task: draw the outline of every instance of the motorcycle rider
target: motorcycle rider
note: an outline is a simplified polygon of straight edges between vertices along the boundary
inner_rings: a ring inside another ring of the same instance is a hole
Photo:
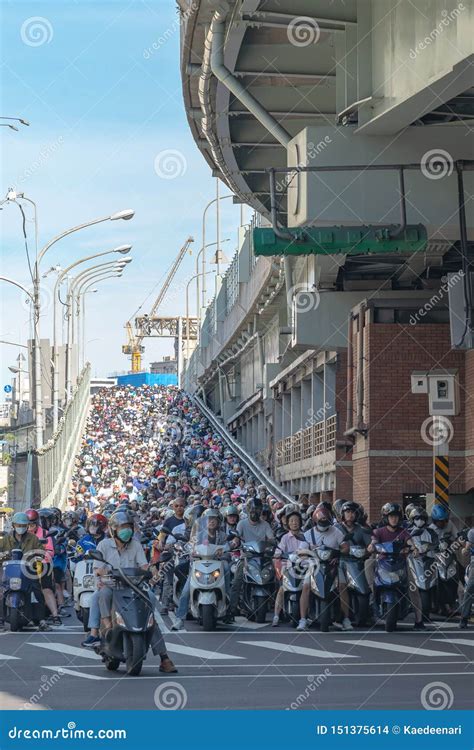
[[[336,524],[336,528],[340,529],[344,534],[344,542],[354,545],[367,548],[371,541],[371,534],[356,521],[359,511],[359,507],[357,503],[347,500],[343,502],[338,511],[340,521]],[[339,590],[340,603],[343,616],[342,625],[342,630],[352,630],[352,625],[349,617],[350,609],[350,602],[346,576],[344,570],[344,565],[340,565],[338,570]],[[349,551],[349,548],[346,553],[341,553],[341,561],[343,562]]]
[[[216,557],[221,558],[224,566],[224,574],[226,593],[228,596],[230,587],[230,570],[228,560],[222,557],[227,550],[227,534],[219,528],[221,520],[219,512],[213,508],[207,508],[202,515],[197,518],[192,528],[190,541],[193,546],[202,545],[218,545],[223,548],[216,551]],[[176,619],[171,630],[178,631],[184,627],[184,620],[189,608],[191,577],[188,573],[188,577],[180,597],[178,608],[176,614]],[[200,522],[202,518],[203,523]]]
[[[435,546],[437,542],[437,535],[435,531],[428,526],[428,514],[422,507],[414,506],[407,519],[409,524],[408,529],[411,537],[417,539],[421,542]],[[416,623],[423,623],[423,616],[420,595],[410,568],[408,566],[408,579],[410,583],[409,589],[410,597],[415,613],[415,629],[423,629],[423,626],[416,628]],[[417,556],[418,552],[415,545],[411,544],[411,555]],[[428,556],[434,559],[434,552],[428,551]]]
[[[345,533],[332,524],[333,518],[332,512],[328,509],[327,504],[320,503],[314,512],[312,518],[314,525],[312,528],[305,532],[304,536],[310,550],[322,546],[327,547],[334,550],[347,551],[349,545],[344,541]],[[304,582],[300,600],[300,620],[296,629],[303,632],[307,626],[307,620],[306,618],[309,604],[310,584],[309,576],[307,576]]]
[[[156,544],[154,544],[160,551],[165,553],[161,558],[162,561],[171,560],[170,550],[166,549],[167,538],[172,532],[174,528],[184,523],[184,514],[186,506],[186,500],[182,497],[176,497],[173,502],[173,514],[165,520],[162,527]],[[173,564],[171,564],[166,566],[164,578],[162,598],[160,614],[167,615],[170,604],[171,606],[172,598]]]
[[[236,530],[239,537],[233,544],[233,546],[238,546],[239,542],[247,543],[252,541],[263,542],[275,542],[274,534],[269,523],[261,519],[262,511],[262,503],[260,499],[254,497],[247,501],[246,506],[248,517],[239,521]],[[229,620],[237,613],[240,594],[243,582],[244,564],[244,560],[242,557],[237,564],[231,590]]]
[[[0,559],[3,561],[10,559],[12,550],[17,549],[21,550],[24,556],[29,553],[33,556],[37,553],[39,558],[44,559],[43,548],[35,534],[28,531],[28,526],[29,520],[27,514],[22,512],[17,512],[12,517],[12,529],[9,533],[0,537]],[[4,590],[3,583],[0,581],[0,629],[3,630],[5,625],[4,614]],[[37,599],[40,603],[44,601],[39,580],[34,579],[33,584],[34,592]],[[47,624],[43,617],[39,622],[38,630],[46,631],[51,629]]]
[[[236,505],[232,504],[226,506],[223,510],[223,514],[225,519],[225,531],[227,535],[232,531],[236,532],[239,519],[239,511]]]
[[[368,548],[369,552],[375,552],[375,545],[378,544],[399,542],[404,544],[400,553],[407,555],[413,546],[409,532],[404,525],[403,511],[398,503],[387,503],[383,508],[384,514],[382,518],[383,524],[373,530],[371,543]],[[411,590],[417,587],[409,586],[409,594],[415,613],[415,630],[425,630],[425,625],[422,618],[420,601],[417,597],[417,592]]]
[[[141,544],[133,538],[134,530],[134,521],[133,514],[128,511],[118,511],[110,517],[109,526],[111,537],[103,539],[99,544],[97,548],[104,558],[104,562],[115,568],[139,567],[145,570],[149,567]],[[155,621],[155,631],[152,645],[153,653],[159,653],[161,660],[160,671],[166,673],[173,673],[177,670],[167,653],[163,637]],[[112,597],[112,588],[104,586],[98,591],[98,601],[101,619],[106,630],[112,627],[111,613]],[[94,561],[94,573],[100,576],[107,575],[110,569],[100,561]]]
[[[303,520],[302,515],[297,506],[294,506],[287,509],[285,517],[287,525],[289,530],[280,540],[275,551],[275,557],[279,557],[282,553],[284,555],[289,555],[296,552],[300,549],[308,549],[308,544],[302,533]],[[274,614],[272,622],[272,627],[277,627],[279,624],[280,615],[283,605],[283,589],[281,585],[281,576],[280,578],[280,586],[277,593],[275,601]],[[284,559],[281,563],[281,571],[287,564]]]
[[[76,558],[77,560],[81,559],[86,552],[97,547],[97,546],[106,536],[106,531],[108,522],[106,517],[102,514],[98,513],[93,513],[86,521],[86,534],[80,538],[76,545]]]
[[[52,566],[52,562],[54,554],[54,545],[51,537],[47,538],[47,533],[40,525],[40,518],[38,513],[35,509],[31,508],[26,511],[26,515],[28,519],[28,533],[35,534],[38,539],[46,539],[46,541],[42,546],[46,565],[41,576],[41,586],[46,604],[51,614],[53,625],[58,626],[62,625],[62,621],[58,615],[58,611],[56,599],[53,588]]]
[[[467,539],[464,545],[465,549],[470,552],[470,558],[469,573],[464,592],[461,608],[461,617],[459,625],[460,629],[467,629],[468,625],[468,621],[471,613],[472,605],[474,598],[474,563],[473,559],[474,553],[474,528],[470,528],[467,534]]]

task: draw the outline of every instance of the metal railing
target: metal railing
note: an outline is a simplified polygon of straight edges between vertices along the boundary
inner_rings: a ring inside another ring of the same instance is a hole
[[[74,461],[82,435],[84,424],[88,411],[90,396],[90,366],[88,362],[79,377],[71,399],[59,421],[58,428],[47,443],[41,449],[33,451],[36,460],[37,488],[41,506],[54,506],[61,507],[65,505]]]
[[[335,450],[336,444],[337,415],[335,414],[326,419],[317,423],[279,441],[276,445],[275,460],[276,466],[282,466],[323,454],[330,451]]]
[[[295,503],[294,498],[283,490],[280,484],[276,483],[269,475],[257,462],[231,435],[209,408],[204,405],[203,401],[194,395],[190,395],[193,401],[212,425],[229,447],[238,457],[254,475],[260,483],[264,484],[274,497],[281,500],[286,503]]]

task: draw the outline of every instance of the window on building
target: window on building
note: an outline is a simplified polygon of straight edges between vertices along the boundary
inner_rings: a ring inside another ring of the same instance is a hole
[[[412,503],[416,504],[420,507],[426,509],[426,494],[416,493],[404,493],[402,497],[402,502],[403,510],[405,510],[406,506]]]

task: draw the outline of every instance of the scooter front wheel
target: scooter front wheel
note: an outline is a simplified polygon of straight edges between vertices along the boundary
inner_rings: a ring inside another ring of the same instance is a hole
[[[9,617],[10,627],[11,632],[16,632],[21,630],[21,621],[22,617],[20,611],[16,609],[10,609],[9,613]]]
[[[127,649],[126,670],[128,675],[133,676],[138,676],[141,672],[145,655],[145,645],[143,635],[136,633],[127,633],[125,637],[127,638]]]
[[[203,629],[206,631],[211,631],[215,630],[216,626],[216,622],[215,609],[214,605],[210,604],[202,604],[201,607],[201,616]]]
[[[321,609],[319,618],[320,628],[321,632],[328,632],[332,621],[331,604],[325,601],[321,601]]]
[[[399,606],[398,602],[392,604],[388,606],[385,617],[385,632],[392,632],[396,630],[398,620],[399,612]]]
[[[266,598],[262,597],[254,597],[254,612],[255,622],[260,624],[265,623],[266,619],[267,607],[267,602]]]
[[[89,617],[89,612],[90,612],[89,608],[81,608],[81,618],[83,626],[84,632],[88,632],[90,629],[88,625]]]

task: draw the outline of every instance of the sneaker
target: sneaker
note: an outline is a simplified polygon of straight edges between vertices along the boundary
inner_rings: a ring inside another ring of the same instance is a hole
[[[91,635],[89,635],[85,640],[81,642],[81,646],[87,648],[94,648],[94,646],[99,645],[101,641],[100,637]]]
[[[298,631],[305,631],[307,627],[307,622],[306,618],[301,618],[296,629]]]
[[[347,618],[347,617],[343,619],[342,624],[342,630],[345,631],[349,631],[353,630],[353,627],[351,622],[349,618]]]
[[[168,615],[168,607],[164,606],[161,606],[159,612],[160,615],[165,616],[163,615]]]
[[[459,627],[461,629],[467,629],[468,627],[468,622],[467,618],[463,618],[460,620]]]
[[[184,621],[180,618],[176,618],[176,619],[171,628],[172,631],[178,631],[183,629],[184,625]]]
[[[60,617],[58,616],[54,617],[53,616],[51,621],[54,626],[62,626],[62,621]]]
[[[177,673],[178,670],[176,668],[174,664],[169,657],[168,657],[161,659],[161,663],[159,669],[160,672],[169,673]]]
[[[41,620],[39,623],[37,630],[39,631],[45,632],[53,630],[52,629],[51,627],[45,620]]]
[[[275,614],[272,620],[272,627],[278,627],[279,625],[279,615]]]
[[[59,608],[58,613],[63,617],[71,617],[71,613],[69,612],[67,612],[66,608],[64,605]]]
[[[414,630],[417,631],[422,631],[427,630],[423,621],[419,621],[421,622],[415,622],[414,626]]]

